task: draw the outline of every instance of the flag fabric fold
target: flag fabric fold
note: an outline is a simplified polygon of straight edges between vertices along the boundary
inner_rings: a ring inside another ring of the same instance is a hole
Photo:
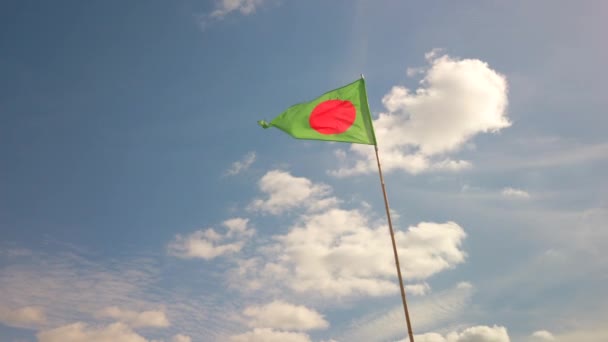
[[[365,86],[365,80],[363,78],[337,89],[331,90],[311,101],[294,105],[290,107],[270,122],[263,120],[257,122],[263,128],[275,127],[298,139],[318,140],[344,142],[363,144],[376,145],[376,140],[373,128],[371,114],[369,108]]]

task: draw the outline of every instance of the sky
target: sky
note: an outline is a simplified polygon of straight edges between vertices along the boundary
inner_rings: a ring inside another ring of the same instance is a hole
[[[48,1],[10,0],[0,2],[0,340],[10,342],[162,342],[337,342],[408,342],[380,184],[372,146],[293,139],[279,130],[258,128],[256,120],[273,118],[288,107],[354,81],[364,73],[389,199],[416,342],[608,341],[608,305],[608,182],[604,171],[608,166],[608,124],[606,91],[608,48],[605,42],[607,3],[599,1],[522,0],[420,1],[372,0],[309,0]]]

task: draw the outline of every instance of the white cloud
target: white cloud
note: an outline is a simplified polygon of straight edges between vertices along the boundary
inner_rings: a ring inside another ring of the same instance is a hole
[[[131,327],[135,328],[144,327],[168,327],[170,324],[166,315],[163,311],[153,310],[139,312],[130,310],[122,309],[116,306],[113,306],[105,308],[98,313],[98,317],[104,318],[108,318],[125,323]]]
[[[251,237],[256,231],[248,227],[248,219],[234,218],[222,222],[227,231],[224,235],[220,234],[211,228],[204,230],[198,230],[186,236],[178,235],[168,244],[168,254],[182,258],[200,258],[208,260],[227,254],[235,253],[240,251],[244,245],[247,239]]]
[[[185,335],[179,334],[177,335],[176,335],[172,338],[172,342],[192,342],[192,341],[191,337]]]
[[[244,276],[259,288],[265,284],[274,286],[283,285],[297,293],[325,297],[356,296],[384,296],[396,292],[398,288],[395,280],[394,260],[387,226],[381,225],[372,228],[366,217],[357,210],[346,210],[334,208],[323,212],[303,216],[285,235],[274,236],[275,244],[260,251],[260,255],[267,251],[265,260],[250,260],[239,269],[239,278]],[[436,273],[464,262],[465,254],[460,248],[461,243],[465,236],[463,229],[454,222],[441,223],[423,222],[403,232],[398,230],[395,234],[404,278],[413,280],[425,279]]]
[[[466,329],[459,333],[457,332],[453,332],[447,335],[446,342],[509,342],[510,340],[506,327],[496,326],[491,327],[487,326],[477,326]]]
[[[249,318],[249,326],[259,328],[271,328],[283,330],[295,330],[302,331],[327,328],[329,324],[321,314],[304,306],[299,306],[276,300],[268,304],[261,306],[251,306],[246,308],[242,313]]]
[[[244,156],[242,160],[237,161],[233,163],[229,169],[225,172],[226,175],[233,176],[245,171],[255,162],[256,158],[256,153],[254,152],[250,152]]]
[[[230,341],[235,342],[309,342],[311,341],[308,335],[302,333],[288,332],[278,331],[270,329],[253,329],[255,330],[239,335],[235,335],[231,337]]]
[[[217,236],[217,233],[211,229],[204,231],[197,231],[185,237],[178,234],[175,238],[176,239],[169,244],[169,254],[175,256],[183,258],[200,258],[209,260],[225,254],[235,253],[240,251],[244,244],[241,242],[222,244],[216,244],[210,239],[204,238],[207,236]]]
[[[248,15],[254,13],[257,7],[259,7],[265,0],[221,0],[217,1],[215,10],[209,16],[216,19],[221,19],[228,14],[232,12],[239,12],[244,15]]]
[[[531,336],[531,341],[541,342],[544,341],[555,341],[555,336],[554,338],[553,334],[546,330],[541,330],[534,332]]]
[[[357,209],[346,210],[337,207],[338,199],[329,196],[331,188],[322,184],[316,184],[305,178],[293,176],[285,172],[275,170],[266,174],[260,182],[260,189],[269,194],[267,199],[254,201],[255,206],[275,212],[280,212],[294,206],[301,206],[306,202],[323,203],[330,198],[332,204],[301,215],[285,234],[274,236],[270,243],[259,248],[256,257],[239,261],[238,267],[232,272],[232,281],[238,289],[276,291],[287,289],[298,294],[316,297],[385,296],[398,291],[395,275],[394,261],[388,229],[383,218],[379,223],[369,221],[370,214]],[[439,223],[422,222],[404,231],[397,229],[395,236],[404,277],[409,280],[423,280],[443,270],[451,268],[465,261],[465,253],[459,248],[466,235],[463,229],[454,222]],[[414,288],[411,290],[421,292],[424,288]],[[248,279],[244,287],[242,279]]]
[[[420,342],[509,342],[510,340],[506,328],[499,326],[487,327],[489,326],[476,326],[468,328],[461,332],[451,332],[445,337],[437,333],[428,333],[415,336],[415,341]],[[405,342],[408,340],[402,340],[399,342]]]
[[[442,335],[435,333],[427,333],[419,335],[415,335],[415,341],[420,342],[446,342],[446,340]],[[406,339],[398,341],[396,342],[409,342],[407,341],[409,340]]]
[[[502,195],[506,197],[513,198],[526,199],[530,198],[530,194],[527,192],[523,190],[509,187],[505,187],[501,192]]]
[[[506,112],[507,104],[507,83],[505,77],[490,68],[487,63],[477,59],[456,59],[445,55],[438,57],[438,52],[427,54],[430,65],[421,83],[421,87],[413,92],[404,87],[396,86],[382,99],[387,112],[381,113],[374,123],[375,130],[378,140],[382,165],[385,171],[401,170],[414,174],[426,171],[441,170],[454,171],[470,168],[471,164],[467,161],[451,159],[445,155],[458,151],[475,136],[481,133],[496,132],[510,125]],[[371,148],[363,145],[352,145],[351,149],[359,158],[354,164],[329,172],[336,176],[348,176],[358,174],[376,172],[375,157]]]
[[[259,211],[276,215],[291,209],[302,207],[312,210],[319,210],[337,205],[337,199],[326,196],[332,191],[329,186],[322,184],[313,184],[309,179],[301,177],[294,177],[290,173],[279,170],[273,170],[268,172],[262,177],[258,183],[259,188],[266,196],[265,200],[258,198],[251,202],[248,208],[250,210]]]
[[[507,86],[505,77],[492,70],[485,62],[474,59],[457,60],[446,56],[431,59],[432,64],[422,82],[423,86],[414,93],[403,87],[394,87],[383,99],[383,103],[390,113],[381,115],[379,119],[379,129],[385,131],[382,143],[389,145],[416,145],[424,155],[431,155],[453,151],[459,148],[475,134],[487,132],[495,132],[510,125],[506,117],[507,95]],[[384,123],[397,122],[400,127],[391,127]],[[402,122],[403,118],[396,114],[407,115],[407,122]],[[391,136],[391,132],[400,132],[403,136]]]
[[[148,340],[133,331],[126,325],[122,323],[116,323],[103,327],[91,327],[84,323],[80,322],[63,326],[51,330],[43,331],[37,334],[38,342],[113,342],[117,341],[126,342],[148,342]]]
[[[28,306],[15,309],[11,309],[7,307],[0,306],[0,322],[6,325],[14,327],[29,328],[35,327],[44,324],[46,321],[46,316],[43,309],[39,307]]]
[[[199,24],[202,30],[206,29],[215,22],[221,21],[227,16],[231,14],[238,13],[245,16],[252,15],[258,9],[269,1],[265,0],[214,0],[215,4],[211,11],[197,16],[199,20]]]

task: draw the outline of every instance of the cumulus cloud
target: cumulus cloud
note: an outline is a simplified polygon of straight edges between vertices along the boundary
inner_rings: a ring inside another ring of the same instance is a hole
[[[496,326],[491,327],[487,326],[477,326],[466,329],[459,333],[457,332],[453,332],[447,335],[446,341],[449,342],[509,342],[510,340],[506,327]]]
[[[204,230],[198,230],[186,236],[178,235],[168,244],[168,254],[182,258],[200,258],[208,260],[227,254],[235,253],[240,251],[248,238],[255,234],[255,230],[248,227],[248,220],[241,218],[233,218],[223,222],[223,226],[227,229],[223,235],[211,228]]]
[[[437,333],[425,333],[427,334],[415,335],[415,341],[422,342],[446,342],[446,339],[441,335]],[[402,340],[396,342],[408,342],[407,338]]]
[[[275,215],[280,214],[288,210],[302,207],[311,210],[320,210],[337,204],[337,198],[327,196],[332,191],[329,186],[322,184],[315,184],[307,178],[301,177],[296,177],[285,171],[277,170],[271,170],[264,175],[258,183],[259,190],[265,194],[265,198],[259,198],[252,201],[247,209],[254,211],[258,211]]]
[[[509,342],[510,340],[506,328],[499,326],[487,327],[489,326],[476,326],[465,329],[461,332],[452,332],[446,335],[445,337],[437,333],[428,333],[414,336],[417,342]],[[408,340],[406,339],[397,342],[405,342]]]
[[[250,152],[244,156],[242,160],[237,161],[233,163],[229,169],[225,172],[226,175],[233,176],[245,171],[255,162],[256,158],[256,153],[254,152]]]
[[[531,336],[530,341],[538,342],[549,341],[554,341],[556,340],[552,333],[546,330],[541,330],[534,332]]]
[[[299,306],[281,301],[274,301],[262,306],[251,306],[246,308],[242,313],[249,318],[249,326],[260,328],[271,328],[283,330],[293,330],[304,331],[316,329],[323,329],[328,327],[329,323],[316,311],[303,306]]]
[[[357,210],[348,210],[333,208],[321,213],[306,215],[284,235],[275,236],[276,244],[270,248],[272,251],[265,262],[249,268],[250,276],[254,279],[259,279],[258,284],[275,283],[286,284],[292,291],[332,297],[358,295],[383,296],[398,291],[394,278],[394,262],[387,226],[381,225],[372,228],[370,222]],[[460,248],[461,243],[465,236],[463,229],[454,222],[440,223],[424,222],[405,231],[397,231],[395,235],[401,260],[408,260],[402,264],[402,270],[405,278],[413,280],[425,279],[436,273],[464,262],[465,254]]]
[[[447,55],[439,56],[436,51],[427,55],[429,66],[419,88],[413,91],[401,86],[395,86],[382,99],[386,112],[381,113],[374,123],[384,171],[402,170],[414,174],[426,171],[442,170],[455,171],[472,167],[468,161],[450,159],[448,155],[457,151],[475,136],[481,133],[497,132],[510,125],[507,115],[507,83],[506,78],[489,67],[487,63],[477,59],[456,59]],[[365,173],[376,172],[374,152],[366,145],[352,145],[351,149],[358,158],[354,163],[329,172],[336,176],[348,176]]]
[[[505,187],[507,188],[502,189],[501,194],[505,197],[517,199],[526,199],[530,198],[530,194],[527,192],[523,190],[509,187]]]
[[[29,306],[13,309],[6,307],[0,306],[0,322],[6,325],[14,327],[29,328],[38,326],[46,322],[46,316],[43,309],[38,307]]]
[[[172,338],[172,342],[192,342],[192,341],[191,337],[185,335],[179,334],[177,335],[176,335]]]
[[[234,283],[243,288],[241,279],[247,279],[247,288],[251,290],[274,289],[283,286],[296,293],[323,297],[362,296],[384,296],[398,291],[395,276],[394,261],[388,229],[383,220],[379,223],[371,222],[368,214],[356,209],[343,209],[336,206],[329,206],[322,210],[307,212],[298,217],[287,233],[274,236],[271,243],[260,248],[256,257],[241,261],[234,273]],[[443,270],[451,268],[465,260],[465,254],[460,247],[466,235],[462,227],[453,222],[438,223],[422,222],[404,231],[398,229],[395,234],[400,258],[408,261],[401,264],[405,278],[409,280],[423,280]],[[286,190],[290,187],[289,182],[273,191],[269,198],[259,203],[274,203],[267,208],[280,208],[277,203],[284,203],[280,198],[294,205],[301,205],[302,198],[316,197],[315,201],[323,202],[331,189],[327,186],[316,184],[305,178],[294,177],[282,172],[271,172],[262,178],[266,180],[269,174],[278,174],[285,179],[292,179],[298,191]],[[285,190],[290,193],[304,193],[297,202],[291,202],[294,197],[280,193]],[[267,188],[262,186],[262,192]]]
[[[239,335],[235,335],[231,337],[230,341],[235,342],[309,342],[311,341],[308,335],[302,333],[278,331],[270,329],[262,328],[264,329],[255,329],[252,331]]]
[[[51,330],[43,331],[37,334],[38,340],[40,342],[108,342],[112,341],[131,342],[147,342],[149,341],[132,330],[126,325],[122,323],[115,323],[107,326],[93,327],[81,322],[79,322],[55,328]]]
[[[164,311],[152,310],[140,312],[130,310],[122,309],[116,306],[111,306],[100,311],[97,316],[103,318],[108,318],[125,323],[129,326],[134,328],[143,327],[166,327],[170,325],[169,321]]]

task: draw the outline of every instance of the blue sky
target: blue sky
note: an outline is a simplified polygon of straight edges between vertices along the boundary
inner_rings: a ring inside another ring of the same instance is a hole
[[[0,5],[0,331],[3,341],[166,341],[407,341],[378,178],[370,146],[295,140],[277,130],[262,130],[254,122],[272,118],[288,107],[365,76],[395,222],[416,342],[504,341],[605,341],[608,337],[602,318],[607,316],[608,183],[603,171],[608,165],[608,148],[605,86],[608,52],[604,39],[606,4],[596,1],[390,1],[183,0],[170,2],[3,1]]]

